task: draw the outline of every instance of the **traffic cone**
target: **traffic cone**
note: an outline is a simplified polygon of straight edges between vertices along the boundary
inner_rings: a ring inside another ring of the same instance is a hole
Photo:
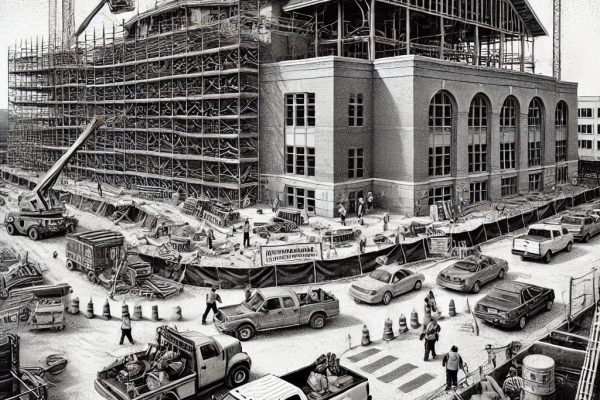
[[[413,309],[411,313],[411,322],[410,320],[411,327],[412,329],[416,329],[420,327],[421,323],[420,325],[418,318],[418,313]]]
[[[392,320],[388,318],[385,320],[384,327],[383,340],[390,341],[394,339],[393,326]]]
[[[400,334],[405,333],[409,330],[407,326],[406,318],[404,314],[401,314],[399,318],[399,332]]]
[[[371,344],[370,336],[368,328],[365,323],[365,325],[363,325],[362,334],[361,345],[363,346],[367,346],[370,344]]]
[[[130,317],[129,308],[127,304],[126,303],[122,303],[122,309],[121,314],[122,318],[126,317]]]
[[[467,297],[465,309],[465,313],[470,314],[471,312],[468,298]]]
[[[103,304],[102,318],[106,320],[110,320],[112,317],[110,311],[110,306],[108,300],[109,299],[106,299],[104,305]]]
[[[79,309],[79,298],[77,297],[75,297],[71,299],[70,310],[69,309],[70,314],[75,315],[79,314],[80,310]]]
[[[455,304],[453,299],[451,299],[449,305],[449,316],[452,317],[456,316],[456,311]]]
[[[152,320],[155,321],[159,321],[158,306],[156,305],[152,305]]]
[[[175,308],[174,306],[174,319],[178,321],[182,320],[182,311],[180,306],[176,306]]]
[[[142,309],[141,305],[137,304],[134,305],[134,310],[132,318],[134,320],[141,320],[142,318]]]
[[[91,297],[87,306],[86,317],[89,319],[94,318],[94,306],[92,300],[92,298]]]

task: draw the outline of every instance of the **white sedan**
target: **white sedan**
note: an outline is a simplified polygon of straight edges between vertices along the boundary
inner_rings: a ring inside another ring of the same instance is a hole
[[[415,290],[420,289],[425,278],[423,274],[414,272],[405,268],[400,265],[384,265],[376,269],[366,276],[361,278],[351,285],[349,292],[356,302],[363,302],[372,304],[377,303],[389,304],[393,297]]]

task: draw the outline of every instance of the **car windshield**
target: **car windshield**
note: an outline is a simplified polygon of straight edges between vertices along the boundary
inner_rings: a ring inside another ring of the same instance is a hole
[[[529,229],[528,235],[533,236],[539,236],[545,238],[551,238],[551,235],[550,230],[540,229]]]
[[[462,260],[453,265],[455,267],[459,269],[471,272],[476,272],[478,266],[477,263]]]
[[[561,223],[575,225],[582,225],[584,220],[582,218],[567,216],[563,216],[561,222]]]
[[[489,295],[489,297],[497,299],[506,302],[508,302],[516,304],[520,304],[520,297],[519,293],[511,292],[503,290],[497,289],[492,291]]]
[[[369,275],[371,278],[382,282],[387,284],[390,280],[391,275],[387,272],[382,270],[377,270],[377,269],[372,272]]]
[[[260,293],[256,293],[247,301],[243,302],[244,305],[248,308],[253,311],[257,311],[260,306],[264,301],[264,299]]]

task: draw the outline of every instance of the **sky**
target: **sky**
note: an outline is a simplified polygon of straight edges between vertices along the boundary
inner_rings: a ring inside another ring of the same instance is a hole
[[[562,0],[562,80],[579,83],[578,94],[584,96],[600,96],[600,0]],[[48,27],[48,0],[0,0],[0,109],[7,108],[8,100],[7,85],[8,81],[7,66],[8,47],[24,39],[34,38],[41,35],[47,37]],[[552,0],[528,0],[550,36],[535,39],[536,73],[552,76]],[[95,17],[88,29],[101,28],[102,24],[112,25],[130,17],[136,12],[112,16],[106,5],[102,12]],[[100,0],[72,0],[76,2],[75,11],[76,27]],[[136,0],[137,9],[141,11],[154,6],[158,0]]]

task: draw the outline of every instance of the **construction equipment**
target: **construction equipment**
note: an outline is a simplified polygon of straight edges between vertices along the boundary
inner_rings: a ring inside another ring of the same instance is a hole
[[[583,367],[582,368],[576,396],[575,400],[590,400],[595,399],[597,395],[594,391],[596,382],[598,365],[600,358],[600,302],[596,304],[590,333]]]
[[[8,297],[11,291],[19,288],[37,285],[41,284],[43,280],[42,272],[38,265],[28,262],[27,257],[19,261],[9,267],[7,271],[0,273],[0,299]]]
[[[62,207],[52,207],[49,191],[56,181],[63,169],[91,134],[105,124],[105,119],[95,116],[78,138],[62,157],[47,171],[43,178],[39,180],[37,184],[31,192],[21,194],[18,199],[19,211],[12,211],[7,213],[5,219],[6,228],[9,235],[21,234],[26,235],[34,241],[52,235],[61,235],[75,230],[77,225],[77,219],[63,215],[66,210]]]
[[[48,384],[39,376],[33,374],[20,366],[19,351],[19,337],[11,333],[6,334],[0,334],[0,359],[3,361],[0,364],[0,398],[9,400],[25,398],[35,400],[44,400],[48,398],[47,389]]]
[[[84,32],[92,20],[104,6],[107,3],[112,14],[118,14],[135,10],[134,0],[101,0],[88,16],[84,20],[78,28],[74,34],[74,38],[77,38],[80,34]]]

